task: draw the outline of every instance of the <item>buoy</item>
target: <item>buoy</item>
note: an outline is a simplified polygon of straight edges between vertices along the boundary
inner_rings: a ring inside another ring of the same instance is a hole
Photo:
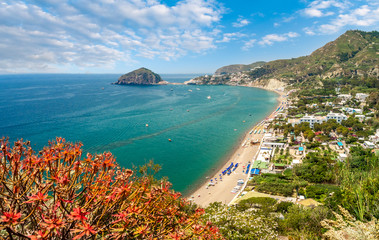
[[[170,142],[173,140],[169,139],[167,140]]]

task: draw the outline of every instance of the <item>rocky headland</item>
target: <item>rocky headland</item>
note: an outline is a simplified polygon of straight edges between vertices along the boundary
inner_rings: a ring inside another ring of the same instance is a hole
[[[113,84],[122,85],[156,85],[167,84],[167,82],[162,79],[159,74],[157,74],[146,68],[140,68],[138,69],[123,75],[119,77],[118,81]]]

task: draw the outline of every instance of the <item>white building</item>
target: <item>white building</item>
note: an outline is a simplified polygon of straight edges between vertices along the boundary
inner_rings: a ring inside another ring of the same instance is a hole
[[[312,115],[305,115],[304,117],[300,118],[300,123],[307,122],[308,122],[311,128],[313,128],[315,123],[319,123],[320,124],[325,121],[325,117],[316,117]]]
[[[379,144],[379,129],[377,129],[375,134],[370,136],[369,135],[369,139],[372,143],[376,144]]]
[[[283,143],[273,142],[263,142],[262,145],[263,147],[276,148],[284,148],[287,146]]]
[[[351,99],[353,97],[349,94],[339,94],[338,97],[339,98],[346,101]]]
[[[365,115],[355,115],[355,117],[359,119],[360,122],[363,122],[365,118]]]
[[[364,147],[372,149],[375,148],[375,144],[369,141],[364,141],[363,145]]]
[[[346,154],[342,153],[340,153],[338,157],[338,160],[341,161],[341,162],[346,160],[347,156]]]
[[[338,113],[334,113],[330,112],[326,117],[326,121],[331,120],[329,119],[333,119],[335,120],[339,123],[341,123],[343,120],[347,120],[347,116],[343,114]]]
[[[343,110],[348,114],[350,115],[355,113],[356,114],[361,114],[363,113],[362,109],[352,108],[344,108]]]
[[[355,97],[358,101],[363,102],[365,102],[366,98],[370,95],[362,93],[357,93]]]
[[[347,116],[343,114],[330,112],[327,116],[319,117],[320,116],[306,115],[298,120],[296,119],[288,119],[288,124],[289,122],[292,126],[296,126],[294,125],[305,122],[308,122],[311,128],[313,128],[315,123],[317,123],[321,124],[324,122],[328,121],[329,119],[333,119],[340,123],[344,120],[347,120]]]
[[[272,156],[272,152],[273,154],[272,148],[267,148],[261,147],[257,157],[256,160],[256,161],[269,162]]]

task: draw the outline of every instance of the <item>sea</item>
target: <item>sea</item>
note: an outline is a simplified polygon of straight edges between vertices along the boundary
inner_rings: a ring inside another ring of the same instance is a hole
[[[277,94],[260,89],[244,87],[228,86],[165,85],[157,86],[123,86],[110,84],[117,81],[119,74],[19,74],[15,75],[0,75],[0,137],[9,137],[10,141],[20,139],[29,140],[36,151],[58,136],[72,142],[83,142],[83,151],[93,153],[112,152],[121,166],[127,168],[142,165],[152,160],[163,167],[156,178],[167,177],[172,184],[174,190],[187,194],[196,188],[214,171],[222,165],[239,144],[247,131],[254,125],[265,118],[277,105]],[[160,74],[165,81],[181,83],[197,76],[192,74]]]

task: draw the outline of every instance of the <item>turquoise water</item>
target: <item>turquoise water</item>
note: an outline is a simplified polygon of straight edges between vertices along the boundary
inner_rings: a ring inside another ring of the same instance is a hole
[[[21,138],[30,140],[37,149],[47,144],[48,140],[61,136],[72,142],[81,141],[84,145],[84,150],[92,153],[110,151],[115,155],[119,164],[125,167],[144,164],[151,159],[163,166],[159,176],[167,176],[172,183],[174,189],[186,193],[194,187],[227,157],[247,130],[273,110],[276,104],[276,94],[259,89],[227,86],[188,86],[184,85],[150,86],[121,86],[109,84],[116,81],[119,75],[111,74],[104,75],[96,74],[75,75],[67,74],[35,74],[31,75],[0,75],[0,136],[9,136],[12,141]],[[193,75],[163,75],[164,79],[171,82],[183,82],[190,79]]]

